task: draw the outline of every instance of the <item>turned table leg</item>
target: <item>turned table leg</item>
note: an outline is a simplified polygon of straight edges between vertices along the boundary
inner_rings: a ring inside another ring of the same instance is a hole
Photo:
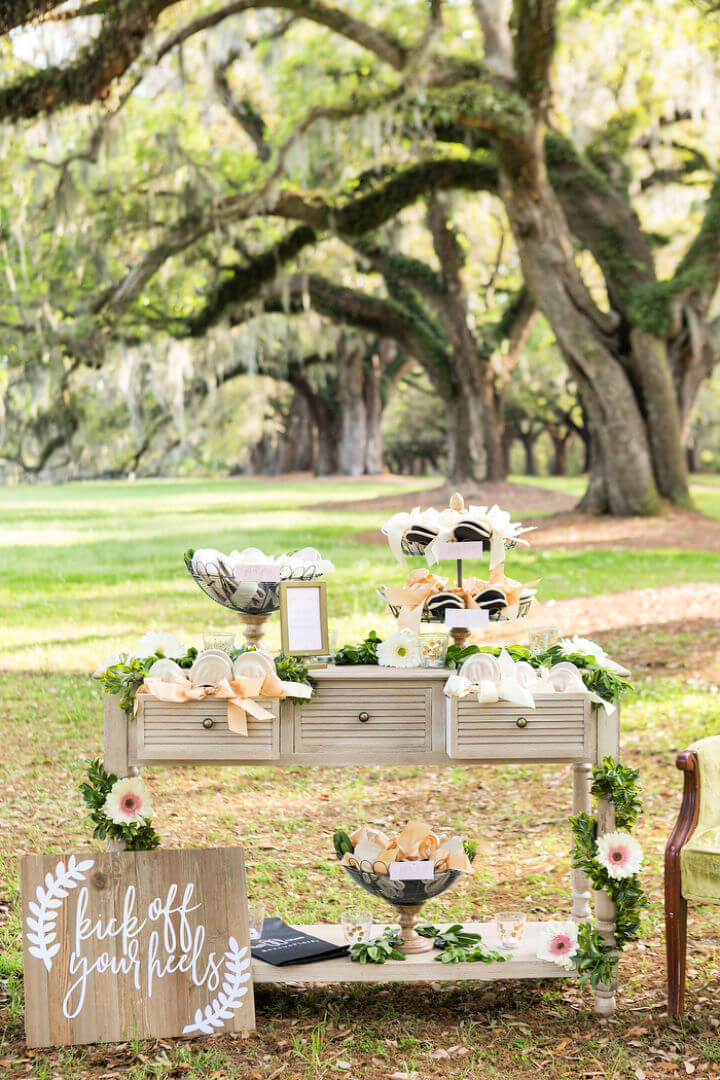
[[[128,717],[119,705],[117,696],[105,694],[104,699],[104,763],[106,770],[120,778],[139,775],[137,767],[128,763]],[[126,850],[126,843],[121,840],[106,839],[104,848],[109,852],[117,852]]]
[[[591,809],[590,785],[591,765],[587,763],[573,765],[573,816],[583,812],[589,813]],[[587,877],[581,870],[573,869],[571,874],[573,893],[571,916],[573,920],[578,922],[588,919],[591,913],[590,901],[591,894]]]

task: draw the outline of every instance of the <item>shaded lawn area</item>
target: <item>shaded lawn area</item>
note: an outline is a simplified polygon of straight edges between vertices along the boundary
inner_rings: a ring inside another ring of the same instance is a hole
[[[388,1078],[395,1072],[422,1080],[441,1078],[611,1077],[720,1076],[719,909],[692,907],[687,1020],[673,1025],[664,1013],[661,871],[663,847],[679,803],[680,780],[673,757],[692,740],[720,730],[720,696],[717,690],[717,625],[647,627],[598,635],[618,657],[630,656],[638,691],[623,709],[623,757],[642,769],[646,811],[638,832],[646,853],[644,879],[651,901],[641,940],[622,957],[618,1016],[608,1024],[594,1021],[589,994],[568,982],[329,988],[282,992],[266,987],[257,991],[258,1030],[247,1039],[170,1040],[29,1054],[24,1047],[15,854],[25,851],[62,851],[89,845],[77,787],[87,758],[102,753],[101,692],[84,674],[104,653],[133,640],[150,625],[179,629],[191,640],[213,621],[231,625],[232,616],[211,605],[186,575],[180,556],[186,546],[265,544],[271,550],[314,543],[338,562],[329,602],[341,631],[355,638],[381,621],[371,590],[380,580],[399,581],[401,573],[380,545],[355,546],[352,533],[380,527],[388,512],[304,511],[303,504],[389,493],[388,483],[294,485],[228,481],[212,484],[87,485],[0,493],[0,606],[9,613],[1,628],[0,713],[4,751],[0,758],[0,851],[0,1076],[139,1080],[172,1077],[260,1080],[309,1080],[316,1077]],[[569,911],[569,769],[498,766],[489,768],[239,769],[149,769],[160,834],[168,847],[242,843],[247,851],[250,887],[274,912],[296,922],[333,920],[358,898],[332,855],[331,832],[367,820],[394,826],[417,813],[442,826],[490,839],[495,849],[475,876],[432,902],[427,914],[435,920],[481,920],[510,905],[544,916]],[[718,581],[718,557],[705,551],[555,551],[509,561],[512,575],[543,573],[542,596],[559,598],[676,581]],[[413,481],[390,482],[408,491]]]

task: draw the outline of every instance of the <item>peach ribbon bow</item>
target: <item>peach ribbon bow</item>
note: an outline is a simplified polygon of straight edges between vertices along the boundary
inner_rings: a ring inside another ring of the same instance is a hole
[[[137,694],[148,693],[160,700],[179,704],[210,698],[228,700],[228,727],[230,731],[243,736],[248,736],[247,715],[259,720],[273,719],[274,715],[254,699],[259,697],[274,698],[283,698],[290,694],[295,697],[310,697],[312,690],[307,684],[283,682],[275,673],[269,673],[262,677],[241,677],[233,680],[223,679],[214,687],[194,686],[187,680],[180,682],[167,682],[161,679],[147,679],[139,689]],[[136,697],[136,710],[139,701]]]

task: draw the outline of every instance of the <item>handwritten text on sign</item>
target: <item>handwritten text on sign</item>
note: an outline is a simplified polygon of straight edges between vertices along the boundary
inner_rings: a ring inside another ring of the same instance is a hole
[[[25,957],[26,1027],[29,1046],[114,1040],[147,1036],[209,1034],[221,1029],[233,1031],[254,1026],[252,995],[248,991],[251,978],[243,856],[240,849],[71,855],[65,858],[36,856],[21,860]]]

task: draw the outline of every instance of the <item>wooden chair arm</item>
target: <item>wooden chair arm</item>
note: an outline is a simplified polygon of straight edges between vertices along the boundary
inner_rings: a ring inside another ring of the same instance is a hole
[[[700,802],[700,782],[699,761],[696,752],[688,750],[679,754],[676,759],[676,767],[684,773],[684,785],[681,805],[676,822],[665,849],[666,865],[668,860],[673,861],[679,859],[681,849],[690,838],[697,824]]]

